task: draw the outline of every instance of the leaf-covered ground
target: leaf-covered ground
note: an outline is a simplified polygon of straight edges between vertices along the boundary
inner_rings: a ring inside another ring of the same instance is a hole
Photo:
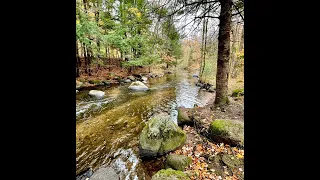
[[[185,125],[183,128],[184,131],[187,132],[188,138],[186,144],[182,148],[177,150],[172,153],[188,156],[192,158],[192,162],[190,166],[186,168],[186,173],[188,173],[193,180],[225,179],[226,180],[235,180],[244,179],[240,175],[244,173],[243,167],[237,168],[230,168],[222,164],[221,167],[223,170],[221,175],[216,173],[217,168],[212,166],[214,162],[214,157],[218,155],[225,154],[233,155],[236,158],[241,161],[245,160],[244,159],[244,150],[236,147],[230,147],[229,145],[221,143],[213,143],[209,141],[204,137],[198,134],[194,128],[190,126]]]

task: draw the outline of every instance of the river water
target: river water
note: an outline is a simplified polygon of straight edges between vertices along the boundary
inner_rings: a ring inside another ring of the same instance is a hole
[[[76,94],[76,175],[91,167],[95,171],[99,167],[110,166],[114,168],[120,175],[120,179],[145,179],[144,170],[138,155],[138,141],[139,135],[149,118],[155,114],[162,112],[166,112],[172,116],[173,121],[177,122],[177,113],[176,108],[181,106],[189,108],[195,105],[202,106],[206,105],[212,97],[211,93],[201,90],[195,85],[197,78],[192,77],[192,74],[185,72],[178,72],[174,74],[167,74],[162,77],[148,79],[147,86],[152,90],[144,92],[135,92],[127,88],[130,83],[109,88],[102,87],[97,89],[105,92],[106,97],[99,100],[94,99],[88,96],[88,90],[83,90]]]

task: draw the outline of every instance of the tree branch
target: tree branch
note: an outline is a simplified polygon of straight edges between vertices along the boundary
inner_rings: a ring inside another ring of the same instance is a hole
[[[201,16],[199,17],[194,17],[197,18],[207,18],[205,17],[212,18],[218,18],[220,17],[210,16]]]
[[[238,13],[241,17],[244,22],[244,18],[238,8],[234,3],[233,1],[232,3]]]
[[[234,16],[242,13],[243,11],[244,10],[241,11],[234,14],[231,15]]]

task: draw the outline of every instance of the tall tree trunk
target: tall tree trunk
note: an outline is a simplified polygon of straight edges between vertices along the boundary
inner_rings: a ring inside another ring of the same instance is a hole
[[[230,73],[232,78],[235,78],[236,76],[236,64],[237,66],[236,51],[237,53],[236,47],[238,31],[238,25],[236,24],[234,24],[231,29],[232,39],[231,51],[230,66]]]
[[[87,47],[86,49],[85,44],[83,44],[83,51],[85,66],[85,73],[88,74],[88,61],[87,58],[88,60],[87,53],[87,49],[86,51]]]
[[[95,13],[95,19],[97,24],[99,25],[99,13],[100,7],[98,2],[97,1],[96,7],[97,11]],[[100,58],[100,40],[98,36],[96,39],[96,40],[98,52],[98,58]]]
[[[201,79],[202,74],[203,64],[204,59],[203,61],[204,53],[204,41],[205,27],[205,16],[203,22],[202,34],[201,49],[201,59],[200,70],[199,75]]]
[[[203,75],[204,70],[206,63],[206,56],[207,42],[207,34],[208,28],[207,30],[208,25],[208,21],[209,19],[206,20],[205,18],[205,25],[204,40],[204,45],[203,60],[203,64],[201,74],[201,78]]]
[[[214,103],[216,107],[222,106],[227,104],[228,102],[228,85],[229,67],[230,45],[230,40],[231,18],[231,14],[232,0],[220,0],[221,8],[220,17],[219,15],[220,22],[219,27],[218,48],[217,72],[216,75],[216,92],[215,101]]]
[[[92,56],[92,51],[90,47],[88,47],[87,50],[87,60],[88,74],[90,77],[92,74],[91,68]]]

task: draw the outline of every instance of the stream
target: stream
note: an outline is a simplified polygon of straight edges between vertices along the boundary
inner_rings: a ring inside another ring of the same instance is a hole
[[[152,90],[143,92],[136,92],[128,89],[129,83],[113,87],[100,87],[94,89],[104,91],[106,95],[103,99],[97,100],[88,95],[89,90],[83,90],[76,94],[76,175],[80,174],[90,168],[94,171],[101,167],[112,166],[123,180],[132,180],[145,179],[145,172],[138,154],[138,145],[139,135],[149,118],[158,113],[165,112],[171,115],[173,121],[177,122],[177,107],[181,107],[192,108],[196,103],[199,107],[206,105],[212,97],[212,93],[201,90],[195,84],[198,79],[193,77],[191,73],[185,72],[179,72],[172,74],[166,74],[162,77],[158,78],[149,78],[146,85]]]

